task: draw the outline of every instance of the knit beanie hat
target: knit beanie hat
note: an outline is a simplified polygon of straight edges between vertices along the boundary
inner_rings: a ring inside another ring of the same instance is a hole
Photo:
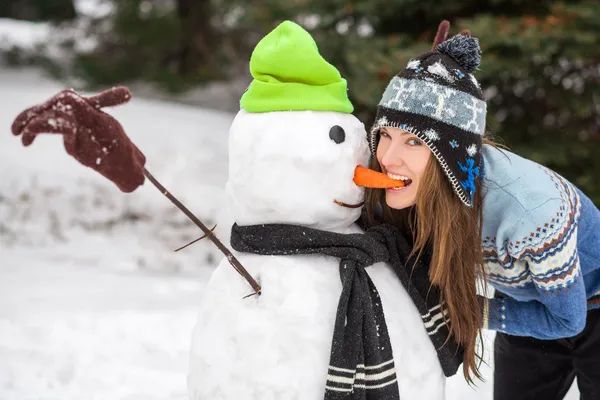
[[[407,66],[394,77],[388,85],[378,106],[376,120],[369,134],[369,143],[372,154],[375,155],[379,139],[379,129],[383,127],[392,127],[410,132],[426,143],[436,158],[450,182],[454,191],[465,205],[472,207],[476,181],[482,173],[482,157],[480,153],[485,129],[486,115],[486,104],[481,88],[472,73],[478,68],[481,58],[481,52],[478,39],[470,36],[457,35],[440,44],[435,49],[409,61]]]
[[[254,79],[240,100],[241,108],[249,112],[256,113],[278,111],[297,111],[308,110],[350,113],[354,110],[347,94],[347,83],[336,68],[327,62],[319,53],[316,43],[309,33],[296,23],[289,21],[284,21],[258,43],[251,57],[250,70]]]

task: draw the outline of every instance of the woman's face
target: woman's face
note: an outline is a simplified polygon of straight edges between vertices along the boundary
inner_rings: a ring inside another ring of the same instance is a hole
[[[409,185],[398,189],[386,189],[386,202],[389,207],[395,209],[403,209],[411,206],[415,204],[418,189],[428,162],[431,156],[431,151],[424,142],[409,132],[394,128],[380,128],[380,138],[376,153],[377,158],[383,173],[387,173],[391,178],[405,180]]]

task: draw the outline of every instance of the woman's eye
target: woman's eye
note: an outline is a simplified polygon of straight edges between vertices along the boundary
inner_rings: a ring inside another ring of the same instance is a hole
[[[379,131],[380,137],[384,137],[388,138],[389,136],[389,134],[387,132],[383,131]]]
[[[408,144],[412,146],[417,146],[422,144],[422,142],[418,139],[413,139],[415,138],[407,140],[407,144]]]

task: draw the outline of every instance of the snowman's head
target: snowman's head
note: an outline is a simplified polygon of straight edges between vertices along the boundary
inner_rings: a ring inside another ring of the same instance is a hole
[[[297,224],[323,229],[337,229],[347,227],[360,217],[363,190],[352,181],[356,166],[366,166],[369,155],[364,125],[352,115],[353,107],[348,97],[346,80],[342,78],[338,70],[320,55],[316,44],[310,34],[300,26],[290,21],[284,21],[257,44],[250,61],[250,70],[254,79],[240,100],[241,110],[235,119],[230,131],[228,192],[232,203],[235,220],[239,225],[278,223]]]
[[[236,224],[245,225],[276,223],[296,224],[322,229],[334,230],[347,227],[359,218],[364,191],[352,181],[356,166],[367,166],[369,154],[364,126],[357,118],[347,113],[324,111],[287,111],[260,113],[250,113],[243,110],[237,114],[230,131],[229,146],[229,178],[227,189],[233,208]]]

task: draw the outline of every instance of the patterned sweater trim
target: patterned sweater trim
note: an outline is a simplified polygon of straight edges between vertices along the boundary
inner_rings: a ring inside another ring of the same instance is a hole
[[[541,260],[553,252],[560,251],[561,247],[576,228],[580,210],[580,197],[571,185],[555,173],[539,165],[551,179],[554,184],[560,198],[551,198],[546,203],[558,202],[554,217],[541,223],[532,226],[532,230],[529,234],[518,239],[514,237],[516,229],[523,222],[536,222],[534,210],[525,211],[521,219],[515,223],[512,233],[503,240],[507,243],[499,249],[497,243],[497,238],[488,236],[483,239],[484,258],[498,260],[504,264],[509,264],[511,259],[519,259],[526,256]]]

